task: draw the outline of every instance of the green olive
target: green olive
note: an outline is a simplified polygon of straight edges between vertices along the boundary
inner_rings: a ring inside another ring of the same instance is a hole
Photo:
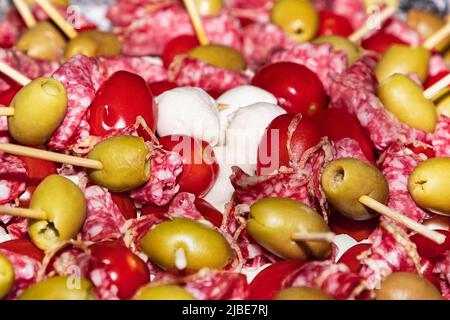
[[[329,228],[323,218],[315,211],[301,202],[289,199],[279,198],[265,198],[254,203],[251,207],[247,225],[247,230],[249,234],[256,242],[269,251],[278,256],[287,259],[305,260],[310,258],[321,259],[328,257],[331,250],[331,245],[327,242],[312,241],[298,242],[291,240],[292,235],[298,232],[303,233],[316,233],[329,232]]]
[[[69,0],[49,0],[50,3],[58,6],[65,7],[69,6]],[[25,0],[27,4],[32,5],[30,4],[34,4],[37,2],[34,0]]]
[[[151,164],[149,158],[149,150],[143,139],[139,137],[129,136],[117,136],[105,140],[97,144],[88,155],[88,159],[99,160],[103,165],[103,169],[99,170],[88,170],[89,178],[96,184],[104,187],[114,192],[123,192],[130,191],[139,187],[146,183],[150,179],[151,171]]]
[[[361,54],[361,49],[355,44],[344,37],[332,35],[333,36],[324,36],[317,38],[312,42],[315,44],[322,44],[326,43],[331,44],[335,51],[342,51],[346,53],[348,58],[348,64],[349,66],[356,62],[360,58]]]
[[[4,298],[9,292],[12,288],[14,283],[14,270],[13,266],[9,260],[8,258],[1,254],[0,255],[0,299]]]
[[[366,195],[382,203],[387,202],[389,191],[387,182],[384,176],[376,167],[369,163],[351,158],[343,158],[329,163],[325,168],[322,175],[321,182],[322,187],[330,204],[343,215],[353,220],[368,220],[374,218],[377,214],[366,207],[359,202],[360,197]]]
[[[226,69],[238,71],[245,70],[246,68],[246,63],[245,59],[241,53],[234,48],[221,45],[206,45],[202,46],[199,46],[195,48],[188,52],[189,56],[203,61],[214,66]]]
[[[444,115],[450,118],[450,88],[446,88],[440,92],[438,96],[434,101],[435,104],[437,108],[439,116],[440,115]]]
[[[299,43],[308,41],[314,38],[318,30],[320,21],[318,13],[314,5],[308,0],[277,0],[274,5],[271,12],[271,19],[272,23],[280,27],[294,40]]]
[[[190,293],[180,286],[176,285],[149,285],[139,290],[133,300],[196,300]]]
[[[438,118],[437,115],[436,108],[432,102],[424,97],[423,89],[415,82],[405,75],[398,74],[394,74],[382,83],[378,89],[378,96],[387,110],[393,113],[399,121],[403,122],[409,126],[426,132],[433,133],[435,130]]]
[[[42,77],[32,81],[21,89],[15,96],[10,105],[14,110],[14,115],[8,118],[9,133],[18,143],[29,146],[38,146],[44,144],[53,134],[62,122],[65,116],[67,108],[68,100],[66,91],[64,87],[59,81],[52,78]]]
[[[121,51],[120,43],[117,37],[113,34],[109,32],[100,31],[96,30],[90,30],[79,33],[78,36],[68,42],[64,56],[65,59],[69,59],[79,54],[81,54],[89,57],[104,56],[113,56],[120,55]]]
[[[214,229],[199,222],[187,219],[182,218],[162,223],[158,225],[147,233],[141,242],[143,252],[155,263],[164,269],[177,269],[199,270],[203,268],[222,269],[230,262],[232,254],[231,248],[223,235]]]
[[[84,278],[77,278],[70,276],[54,276],[41,281],[29,287],[20,295],[19,300],[94,300],[92,284]]]
[[[20,51],[24,52],[29,56],[33,58],[48,61],[57,61],[63,54],[66,43],[65,39],[58,29],[53,26],[52,24],[46,21],[41,21],[34,26],[26,30],[20,37],[16,44],[16,48]]]
[[[409,191],[414,200],[420,207],[450,216],[450,158],[432,158],[418,164],[409,177],[408,186]]]
[[[28,225],[28,232],[34,244],[42,250],[47,250],[75,237],[83,226],[86,215],[86,203],[83,193],[77,185],[67,178],[57,175],[50,175],[43,180],[38,186],[34,192],[30,204],[30,208],[43,211],[47,216],[47,220],[38,220],[30,219]]]
[[[292,287],[285,289],[281,290],[276,296],[274,300],[335,300],[331,296],[324,292],[318,289],[305,287]]]
[[[223,7],[223,1],[221,0],[194,0],[194,2],[199,14],[202,16],[218,16]]]
[[[391,76],[397,73],[407,75],[414,73],[418,75],[421,81],[424,82],[428,76],[429,63],[430,59],[430,53],[427,49],[420,47],[413,48],[402,45],[392,45],[381,59],[375,69],[375,73],[379,82],[381,83]]]
[[[440,29],[445,26],[446,23],[445,20],[430,12],[415,10],[409,10],[408,13],[406,22],[409,27],[414,30],[420,35],[422,39],[427,39],[435,33]],[[450,43],[450,37],[448,37],[442,41],[434,48],[439,52],[443,51]]]
[[[402,272],[397,272],[391,274],[382,281],[380,288],[376,292],[376,300],[442,300],[442,296],[437,288],[427,280],[417,274]]]

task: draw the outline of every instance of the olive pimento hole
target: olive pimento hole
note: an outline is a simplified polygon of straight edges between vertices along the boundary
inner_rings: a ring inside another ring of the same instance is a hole
[[[45,93],[49,94],[50,95],[56,96],[60,94],[60,89],[56,84],[51,82],[52,81],[45,81],[41,86]]]
[[[423,190],[426,188],[424,188],[426,183],[427,183],[427,180],[418,180],[420,181],[416,181],[415,184],[415,185],[419,187]]]
[[[49,240],[60,237],[59,236],[59,233],[55,226],[52,222],[48,222],[47,226],[45,228],[41,229],[39,233],[43,235],[45,239]]]
[[[293,26],[294,32],[297,35],[301,35],[304,31],[304,29],[302,23],[300,21],[296,21]]]
[[[343,168],[341,167],[337,168],[336,169],[333,176],[333,182],[336,187],[337,187],[342,183],[345,178],[345,172]]]

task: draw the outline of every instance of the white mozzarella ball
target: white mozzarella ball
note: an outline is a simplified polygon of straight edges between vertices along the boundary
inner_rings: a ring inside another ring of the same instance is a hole
[[[180,87],[165,92],[156,98],[158,109],[157,134],[161,136],[180,134],[191,136],[195,138],[203,140],[214,146],[218,144],[220,131],[217,102],[202,89],[194,87]]]
[[[220,144],[223,145],[225,138],[225,130],[228,125],[230,115],[239,109],[256,103],[264,103],[277,104],[277,100],[276,97],[266,90],[250,85],[244,85],[229,90],[221,95],[217,100],[220,110],[219,115],[221,131]]]
[[[255,104],[241,108],[230,115],[230,121],[227,127],[225,135],[225,143],[227,147],[237,158],[234,162],[243,165],[247,173],[254,175],[256,170],[258,147],[265,130],[275,118],[286,113],[284,109],[274,104],[262,103]]]

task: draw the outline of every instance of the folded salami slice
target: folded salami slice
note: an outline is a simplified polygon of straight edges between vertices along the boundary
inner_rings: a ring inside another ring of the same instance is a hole
[[[331,107],[344,109],[357,117],[362,126],[366,129],[377,149],[383,151],[391,144],[399,140],[405,143],[413,143],[417,141],[426,141],[426,133],[408,126],[398,121],[393,114],[386,109],[376,95],[377,82],[373,70],[376,64],[375,60],[369,56],[365,56],[340,75],[334,77],[330,92]]]
[[[450,251],[446,251],[446,252],[442,254],[436,263],[434,268],[433,269],[433,273],[438,277],[440,286],[440,289],[443,296],[445,300],[450,300]]]
[[[100,241],[105,240],[118,239],[122,237],[121,229],[125,223],[125,218],[111,198],[111,194],[105,189],[98,186],[90,186],[84,191],[87,205],[87,216],[82,230],[80,235],[82,240],[87,241]]]
[[[274,0],[230,0],[225,3],[227,9],[236,17],[242,20],[249,20],[255,22],[260,22],[264,23],[270,21],[270,12],[273,5]]]
[[[223,271],[201,270],[189,279],[184,285],[185,289],[191,293],[197,300],[243,300],[247,298],[249,294],[249,288],[245,274]]]
[[[358,258],[362,264],[360,275],[366,279],[368,288],[373,289],[377,287],[384,278],[394,272],[407,272],[420,273],[421,268],[419,255],[416,246],[410,241],[408,236],[403,229],[394,224],[383,221],[377,229],[372,234],[369,239],[372,243],[372,247],[367,251],[362,253]]]
[[[291,276],[283,283],[283,287],[299,287],[301,286],[315,288],[322,290],[338,300],[367,299],[370,297],[370,292],[368,291],[364,282],[364,278],[357,274],[352,273],[346,265],[342,264],[336,264],[330,261],[318,261],[308,263],[301,267],[295,274]]]
[[[269,59],[269,63],[284,62],[292,62],[304,65],[317,74],[328,94],[329,94],[334,81],[333,80],[336,76],[343,73],[347,68],[347,57],[345,53],[341,51],[337,51],[333,50],[332,46],[328,44],[323,44],[317,45],[307,43],[295,46],[288,49],[275,51]]]
[[[199,87],[207,91],[224,92],[235,87],[248,84],[250,83],[250,76],[244,72],[234,71],[216,67],[200,60],[189,57],[180,57],[172,63],[169,73],[169,80],[176,83],[179,86],[188,86]]]
[[[429,142],[432,145],[437,157],[450,157],[450,118],[444,115],[441,115],[438,120],[435,132],[428,136]]]
[[[12,289],[8,295],[5,299],[14,299],[18,297],[27,287],[33,284],[38,281],[39,272],[42,267],[41,262],[30,257],[26,255],[21,254],[8,250],[4,249],[0,249],[0,253],[5,256],[9,259],[14,268],[14,284]]]
[[[28,177],[27,170],[25,164],[21,160],[14,156],[5,154],[0,154],[0,204],[4,204],[9,203],[16,199],[25,191],[27,183]]]
[[[397,143],[390,146],[380,157],[379,166],[387,181],[389,186],[389,199],[387,205],[391,208],[415,221],[420,222],[430,217],[429,213],[418,207],[412,198],[408,190],[408,178],[412,172],[420,162],[425,160],[428,158],[423,153],[418,155],[404,145]]]

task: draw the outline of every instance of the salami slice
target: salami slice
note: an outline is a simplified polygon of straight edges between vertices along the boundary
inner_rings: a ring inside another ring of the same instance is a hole
[[[314,72],[315,72],[322,82],[327,93],[330,94],[330,90],[335,76],[343,73],[347,68],[347,57],[345,53],[341,51],[337,51],[333,50],[332,46],[328,44],[323,44],[317,45],[307,43],[295,46],[289,49],[276,51],[273,54],[269,59],[269,63],[284,62],[292,62],[304,65]]]
[[[367,161],[367,159],[364,154],[359,144],[356,140],[349,138],[345,138],[338,141],[334,144],[334,148],[335,152],[334,157],[335,159],[348,158],[352,158],[357,159],[363,161]]]
[[[377,149],[382,151],[390,145],[398,140],[407,143],[413,143],[416,141],[426,141],[426,133],[416,129],[411,128],[405,124],[399,122],[392,113],[387,110],[375,94],[377,83],[373,70],[376,63],[372,58],[366,56],[354,64],[342,74],[336,76],[333,80],[330,91],[331,108],[341,108],[356,116],[361,124],[368,132]]]
[[[175,194],[179,191],[179,186],[176,180],[178,176],[182,172],[183,160],[179,153],[160,150],[156,150],[154,157],[152,159],[152,168],[151,177],[148,183],[144,186],[132,192],[131,197],[136,201],[142,204],[151,203],[162,206],[170,202]]]
[[[27,183],[28,177],[27,170],[25,164],[21,160],[14,156],[5,154],[0,154],[0,204],[4,204],[9,203],[16,199],[25,191]]]
[[[432,145],[437,157],[450,157],[450,118],[444,115],[441,115],[438,120],[436,128],[434,134],[429,135],[430,144]]]
[[[363,266],[360,273],[366,280],[369,289],[373,289],[377,287],[384,278],[394,272],[411,272],[420,273],[420,258],[415,245],[409,239],[404,230],[394,224],[386,222],[381,222],[379,226],[368,239],[372,242],[372,247],[367,251],[362,253],[358,258],[361,262]]]
[[[81,239],[85,241],[100,241],[108,239],[118,239],[122,236],[121,229],[125,223],[125,218],[111,198],[111,194],[105,189],[98,186],[90,186],[85,191],[85,195],[87,207],[87,215],[81,234]]]
[[[249,294],[249,287],[245,275],[238,273],[220,271],[202,270],[192,277],[189,280],[185,285],[185,289],[191,293],[197,300],[243,300],[247,298]]]
[[[255,22],[260,22],[264,23],[270,21],[270,12],[273,5],[274,0],[230,0],[226,2],[226,6],[233,16],[237,17],[242,20],[249,20]]]
[[[176,83],[179,86],[188,86],[199,87],[207,91],[211,91],[224,92],[235,87],[248,84],[250,83],[250,76],[243,72],[234,71],[216,67],[200,60],[189,57],[180,57],[172,63],[169,73],[169,80]]]
[[[389,199],[387,205],[391,208],[415,221],[420,222],[430,217],[429,213],[418,207],[412,198],[408,190],[408,178],[412,172],[420,162],[425,160],[428,158],[423,154],[418,155],[406,147],[398,143],[390,146],[380,157],[379,166],[384,175],[385,176],[389,186]]]
[[[41,262],[30,257],[25,255],[20,254],[4,249],[0,249],[0,253],[5,256],[9,259],[14,268],[14,284],[12,289],[6,298],[7,299],[14,299],[18,297],[27,287],[35,283],[38,279],[38,275],[40,270],[42,266]]]
[[[362,26],[365,22],[367,18],[367,15],[364,1],[356,0],[335,0],[332,5],[332,9],[335,13],[345,17],[352,25],[355,30]]]
[[[436,263],[434,268],[433,269],[433,273],[438,277],[440,286],[440,289],[443,296],[445,300],[450,300],[450,251],[446,251],[446,252],[442,254]]]
[[[385,32],[394,36],[408,44],[414,47],[418,46],[422,44],[422,40],[419,34],[408,26],[405,22],[396,17],[390,19],[388,23],[384,28]]]
[[[301,286],[320,289],[327,293],[337,300],[362,299],[370,297],[364,282],[364,278],[357,274],[352,273],[346,265],[342,264],[336,264],[331,261],[325,261],[321,262],[311,262],[301,267],[296,274],[288,278],[283,285],[285,287],[294,287]]]
[[[180,217],[198,221],[205,221],[204,217],[201,214],[197,209],[194,203],[195,199],[195,195],[186,192],[182,192],[175,196],[170,205],[167,214],[168,218],[178,218]]]

